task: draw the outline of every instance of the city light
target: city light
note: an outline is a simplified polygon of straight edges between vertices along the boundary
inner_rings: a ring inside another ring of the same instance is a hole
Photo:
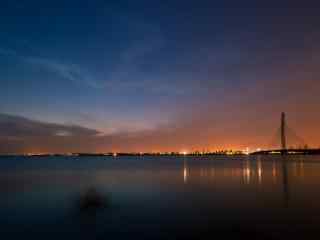
[[[189,153],[185,150],[184,150],[180,152],[180,154],[185,156]]]

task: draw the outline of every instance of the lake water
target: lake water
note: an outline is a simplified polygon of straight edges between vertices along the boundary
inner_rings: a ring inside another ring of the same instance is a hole
[[[320,156],[265,156],[231,157],[214,156],[206,157],[141,157],[50,157],[42,158],[4,157],[0,158],[0,239],[176,239],[203,239],[206,235],[211,238],[254,239],[314,239],[320,228]],[[91,190],[103,204],[98,204],[85,209],[79,204]]]

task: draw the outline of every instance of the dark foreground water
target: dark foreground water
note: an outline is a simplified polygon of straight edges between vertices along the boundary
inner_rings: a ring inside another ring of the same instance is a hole
[[[282,158],[278,157],[263,156],[258,157],[91,157],[0,158],[0,239],[201,239],[208,237],[215,239],[317,239],[320,235],[320,157],[300,156]],[[82,203],[91,198],[87,205]]]

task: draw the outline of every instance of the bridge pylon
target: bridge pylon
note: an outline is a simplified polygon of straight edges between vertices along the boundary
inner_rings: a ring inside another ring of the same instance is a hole
[[[281,150],[285,151],[286,150],[287,150],[286,132],[286,117],[284,112],[282,112],[281,115]]]

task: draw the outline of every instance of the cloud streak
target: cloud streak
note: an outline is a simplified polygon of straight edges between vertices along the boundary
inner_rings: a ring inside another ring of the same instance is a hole
[[[76,84],[80,84],[85,85],[92,88],[99,89],[104,87],[100,82],[95,80],[89,73],[79,66],[75,64],[70,64],[64,63],[48,58],[38,57],[19,54],[19,53],[11,49],[0,48],[0,54],[8,57],[12,57],[17,59],[28,65],[33,66],[39,67],[55,74]]]
[[[6,138],[16,138],[14,139],[29,137],[44,137],[67,136],[77,137],[84,136],[89,137],[98,135],[99,131],[91,129],[76,125],[68,125],[52,123],[48,123],[39,121],[32,120],[23,117],[4,114],[0,114],[0,128],[1,136]]]
[[[163,71],[157,67],[151,72],[146,65],[153,60],[165,45],[165,40],[158,36],[148,37],[142,41],[135,41],[128,47],[120,51],[112,61],[114,65],[106,67],[107,71],[103,73],[101,72],[99,77],[95,76],[84,67],[73,63],[66,63],[50,58],[26,55],[20,53],[12,49],[6,48],[0,48],[0,55],[10,57],[18,60],[30,67],[39,68],[69,81],[75,84],[97,90],[106,90],[106,94],[116,94],[136,92],[146,92],[157,95],[166,95],[181,96],[199,90],[203,90],[198,87],[188,83],[187,79],[177,79],[177,76],[171,75],[169,70]],[[183,78],[188,78],[185,73]]]

